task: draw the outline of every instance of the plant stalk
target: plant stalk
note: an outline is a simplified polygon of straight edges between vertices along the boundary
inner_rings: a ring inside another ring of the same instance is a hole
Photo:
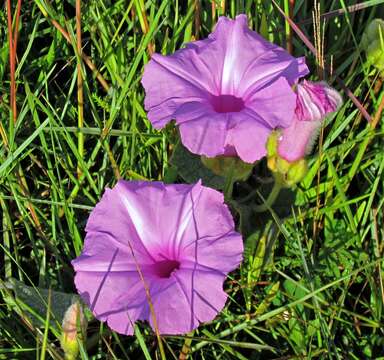
[[[263,204],[257,205],[256,204],[253,208],[255,212],[264,212],[270,209],[276,200],[282,188],[282,184],[280,181],[276,180],[270,194]]]

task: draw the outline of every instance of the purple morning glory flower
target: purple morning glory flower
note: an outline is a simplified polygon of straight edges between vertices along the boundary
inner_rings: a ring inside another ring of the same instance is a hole
[[[177,334],[186,333],[197,327],[200,323],[212,320],[224,306],[228,295],[223,290],[223,283],[227,274],[238,266],[242,258],[243,246],[241,235],[234,230],[234,222],[221,193],[215,190],[202,186],[200,182],[194,185],[166,185],[160,182],[125,181],[120,180],[114,188],[106,190],[101,200],[93,210],[87,222],[85,244],[81,255],[72,262],[76,272],[75,281],[78,292],[99,320],[108,322],[109,327],[122,334],[133,334],[134,324],[137,320],[147,320],[154,329],[153,317],[151,313],[144,285],[139,272],[139,267],[149,291],[159,332],[163,334]]]
[[[292,162],[304,158],[311,148],[316,138],[322,122],[326,115],[337,110],[342,105],[342,99],[339,93],[324,82],[313,82],[305,81],[297,85],[297,104],[295,112],[294,120],[288,128],[283,129],[282,134],[278,144],[278,154],[287,161]]]
[[[308,73],[304,58],[294,58],[283,49],[265,40],[259,35],[248,28],[246,15],[238,15],[234,21],[225,17],[220,18],[214,31],[204,40],[188,43],[186,47],[166,57],[156,53],[145,67],[142,83],[146,91],[145,106],[150,120],[155,128],[160,129],[174,118],[179,126],[182,142],[191,152],[209,157],[220,155],[239,156],[243,161],[251,163],[266,155],[265,144],[270,133],[275,127],[284,128],[289,126],[293,119],[296,101],[296,96],[291,88],[297,80]]]

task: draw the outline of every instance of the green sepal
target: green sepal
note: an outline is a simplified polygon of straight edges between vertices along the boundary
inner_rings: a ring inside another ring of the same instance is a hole
[[[212,158],[201,156],[201,160],[205,167],[212,171],[215,174],[227,178],[228,176],[232,176],[233,181],[244,181],[248,179],[254,166],[254,164],[247,163],[243,162],[240,158],[236,157],[223,156],[219,156]]]
[[[268,167],[273,174],[276,180],[284,187],[289,188],[300,182],[304,177],[308,170],[307,162],[304,158],[291,162],[287,161],[278,154],[278,140],[282,133],[278,130],[274,130],[271,134],[268,139],[266,147],[267,149],[267,163]]]

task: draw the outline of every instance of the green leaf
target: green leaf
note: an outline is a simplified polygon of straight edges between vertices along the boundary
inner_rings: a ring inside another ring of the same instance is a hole
[[[266,236],[262,236],[260,239],[254,255],[250,257],[250,263],[248,271],[248,282],[249,284],[257,282],[259,278],[261,272],[265,254],[266,246]]]
[[[55,59],[56,43],[55,38],[54,40],[51,44],[49,48],[49,50],[46,56],[46,59],[47,67],[53,66],[51,65],[54,63]]]
[[[252,296],[253,290],[259,278],[264,260],[266,245],[266,237],[262,236],[259,241],[254,255],[249,255],[247,270],[245,274],[247,281],[246,287],[244,289],[244,294],[246,302],[246,308],[249,313],[251,311],[252,303]],[[259,236],[257,233],[250,236],[247,240],[247,242],[251,240],[253,242],[255,241],[254,237]]]
[[[256,316],[264,314],[267,310],[269,306],[277,294],[279,290],[280,284],[281,283],[277,282],[273,284],[268,291],[265,298],[263,300],[259,305],[256,310],[255,314]]]
[[[134,328],[134,332],[137,339],[139,343],[139,345],[143,352],[144,356],[146,360],[152,360],[149,350],[145,342],[145,340],[137,324],[136,324]]]
[[[42,131],[49,123],[49,119],[46,119],[24,142],[20,145],[17,148],[14,152],[9,154],[5,161],[0,165],[0,178],[5,178],[10,171],[12,171],[7,167],[13,168],[17,162],[16,160],[23,154],[23,152],[33,141]],[[8,170],[8,172],[5,171]]]
[[[303,298],[306,294],[306,292],[300,287],[296,284],[292,282],[289,280],[285,280],[283,284],[283,286],[285,290],[293,300],[298,300]],[[305,308],[301,304],[297,306],[298,311],[303,312]]]
[[[201,161],[199,156],[191,153],[179,142],[175,147],[172,157],[170,161],[173,166],[176,166],[179,174],[186,182],[191,183],[196,183],[201,178],[203,185],[211,187],[217,189],[223,189],[224,185],[224,178],[216,175],[204,166]]]
[[[317,319],[312,320],[308,322],[308,326],[306,330],[307,332],[307,336],[309,337],[313,337],[320,328],[320,319],[317,318]]]
[[[306,337],[301,326],[299,321],[295,318],[291,318],[288,322],[289,328],[289,338],[297,345],[299,349],[305,349],[306,339]]]
[[[79,295],[65,293],[36,287],[27,286],[22,282],[15,279],[11,279],[9,284],[11,289],[15,292],[16,298],[21,305],[25,305],[26,310],[30,313],[32,322],[36,326],[43,327],[45,320],[47,317],[47,310],[49,302],[49,292],[50,294],[50,303],[52,319],[50,321],[50,325],[58,329],[62,322],[66,310],[76,301],[81,301]]]
[[[265,12],[263,12],[261,16],[261,20],[259,32],[261,36],[262,36],[267,40],[269,40],[269,32],[267,18]]]

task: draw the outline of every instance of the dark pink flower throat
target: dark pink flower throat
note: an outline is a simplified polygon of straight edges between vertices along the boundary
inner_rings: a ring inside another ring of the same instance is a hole
[[[221,113],[240,112],[244,107],[244,102],[242,98],[239,98],[233,95],[220,95],[218,96],[212,96],[211,101],[210,101],[213,108],[217,113]]]
[[[180,266],[180,262],[175,260],[165,260],[157,262],[153,265],[154,274],[155,273],[158,277],[163,278],[169,278],[174,271],[178,270]]]

